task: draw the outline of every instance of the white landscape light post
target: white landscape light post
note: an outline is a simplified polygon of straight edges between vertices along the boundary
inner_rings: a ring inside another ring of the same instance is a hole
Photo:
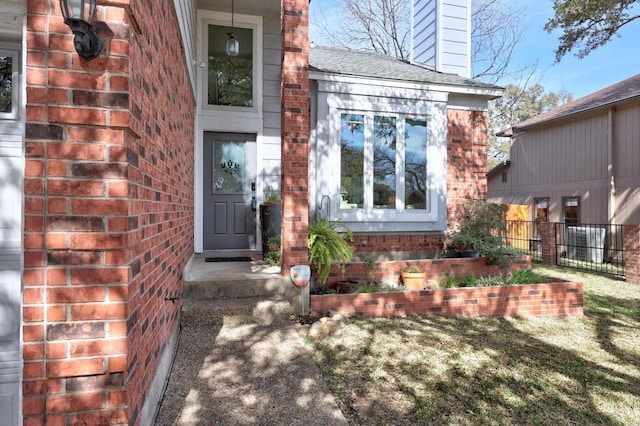
[[[301,315],[308,315],[309,303],[309,292],[304,289],[308,289],[308,285],[310,280],[311,273],[309,265],[296,265],[291,268],[290,273],[291,278],[294,284],[295,285],[300,288]]]

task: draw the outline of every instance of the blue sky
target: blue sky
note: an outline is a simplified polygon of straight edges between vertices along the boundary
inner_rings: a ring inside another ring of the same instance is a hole
[[[616,37],[606,45],[594,51],[585,58],[579,59],[571,54],[565,56],[560,63],[555,63],[554,50],[557,46],[559,32],[550,34],[543,29],[544,25],[553,14],[552,2],[548,0],[519,0],[518,4],[524,8],[525,17],[523,18],[526,28],[522,40],[515,53],[514,60],[518,63],[530,63],[538,60],[538,66],[534,81],[540,83],[549,91],[566,90],[578,98],[640,73],[640,21],[633,22],[620,31],[621,38]],[[321,8],[329,15],[334,11],[339,0],[317,0],[311,2],[310,10],[311,16],[311,41],[317,41],[313,24],[314,15]],[[507,80],[498,84],[507,84]]]

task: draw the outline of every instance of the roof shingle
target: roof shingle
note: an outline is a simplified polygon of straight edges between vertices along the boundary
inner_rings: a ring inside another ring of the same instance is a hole
[[[399,81],[454,85],[480,89],[501,90],[501,87],[471,79],[465,78],[455,74],[438,72],[416,63],[412,63],[378,53],[328,47],[311,46],[309,56],[309,67],[310,71],[324,72],[348,76],[365,77]]]
[[[640,96],[640,74],[632,77],[583,97],[555,108],[549,111],[524,121],[514,126],[514,131],[523,130],[543,123],[579,113],[584,112],[609,105]]]

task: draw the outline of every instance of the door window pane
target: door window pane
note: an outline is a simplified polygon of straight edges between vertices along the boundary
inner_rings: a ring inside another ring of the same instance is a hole
[[[365,140],[364,133],[364,115],[358,114],[341,114],[341,127],[340,131],[341,147],[340,181],[341,185],[340,191],[341,195],[341,208],[363,208],[364,204],[364,144]]]
[[[12,113],[13,84],[13,58],[10,56],[6,56],[0,55],[0,113]]]
[[[535,224],[536,237],[540,236],[539,235],[538,223],[544,222],[548,222],[549,208],[549,198],[539,198],[534,200]]]
[[[406,119],[405,126],[405,209],[429,209],[426,184],[427,184],[427,161],[426,156],[427,134],[426,120]]]
[[[215,193],[240,193],[244,192],[246,179],[246,167],[245,142],[240,142],[220,140],[214,141],[213,164],[213,174],[212,191]]]
[[[208,105],[215,105],[247,107],[253,107],[253,29],[212,25],[208,25],[208,32]],[[232,32],[239,43],[239,55],[234,57],[226,55],[226,42]]]
[[[564,221],[566,225],[575,225],[579,224],[579,199],[576,197],[568,197],[563,199],[564,217]]]
[[[396,117],[374,116],[374,173],[373,202],[374,208],[395,209],[396,187]]]

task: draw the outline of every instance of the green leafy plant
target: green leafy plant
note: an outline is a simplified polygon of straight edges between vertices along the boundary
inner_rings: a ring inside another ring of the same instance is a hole
[[[536,273],[531,270],[527,269],[523,269],[511,272],[507,278],[509,283],[514,284],[528,284],[545,283],[549,281],[547,277]]]
[[[281,261],[281,239],[279,234],[268,239],[267,244],[268,250],[264,258],[264,260],[268,262],[271,266],[279,266]]]
[[[409,273],[417,273],[421,272],[417,267],[408,265],[403,268],[402,272]]]
[[[315,266],[318,273],[318,279],[320,284],[325,285],[328,278],[330,271],[333,265],[338,265],[344,274],[345,267],[344,264],[353,258],[353,250],[349,244],[353,240],[353,236],[352,232],[338,221],[329,222],[326,218],[321,218],[309,224],[308,233],[309,263]]]
[[[363,265],[365,269],[366,275],[366,280],[370,282],[374,281],[375,277],[376,267],[376,261],[375,257],[370,255],[370,256],[365,257],[363,261]]]
[[[440,288],[453,288],[458,287],[458,279],[451,275],[445,275],[440,279],[440,283],[439,284]]]
[[[487,259],[487,263],[499,266],[503,270],[507,269],[513,262],[515,251],[505,245],[503,238],[507,233],[505,216],[506,206],[498,204],[489,203],[483,200],[477,200],[466,203],[464,207],[464,213],[458,222],[458,229],[450,234],[447,248],[459,251],[470,250],[477,250]]]
[[[281,201],[280,194],[280,192],[276,190],[271,186],[267,186],[264,190],[264,202],[271,203],[277,203]]]

